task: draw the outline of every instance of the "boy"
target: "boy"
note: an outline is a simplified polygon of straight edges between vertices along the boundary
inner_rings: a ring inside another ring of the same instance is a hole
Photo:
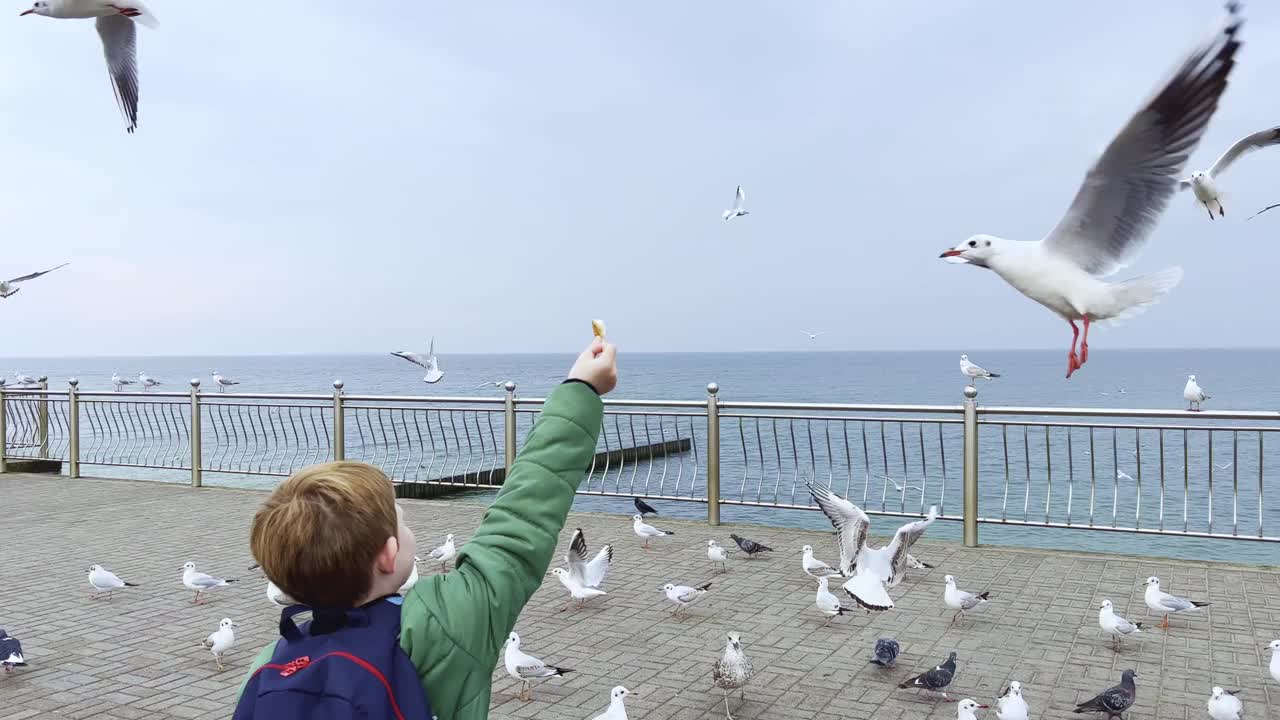
[[[405,597],[399,610],[400,646],[410,661],[438,720],[474,720],[488,717],[492,672],[504,643],[524,606],[543,581],[577,489],[594,455],[603,415],[601,397],[617,385],[616,348],[598,337],[578,358],[565,381],[549,398],[504,484],[471,539],[460,549],[453,572],[422,578]],[[409,575],[416,550],[415,538],[400,518],[391,484],[379,470],[359,463],[333,463],[303,469],[278,486],[254,517],[250,547],[267,576],[298,602],[316,609],[316,616],[353,608],[388,607],[376,601],[394,595]],[[272,659],[275,643],[256,656],[241,693],[259,668]],[[254,703],[254,697],[242,697],[242,705]]]

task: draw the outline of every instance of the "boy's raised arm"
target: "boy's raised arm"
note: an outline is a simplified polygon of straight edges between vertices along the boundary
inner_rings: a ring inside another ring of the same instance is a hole
[[[419,663],[419,654],[433,653],[426,628],[435,623],[454,645],[479,660],[491,661],[513,627],[522,608],[544,580],[577,489],[594,455],[604,413],[600,397],[616,385],[615,347],[598,340],[579,356],[566,382],[551,394],[494,502],[486,512],[475,534],[460,550],[455,571],[419,582],[405,599],[406,611],[402,628],[402,644],[421,669],[431,663]]]

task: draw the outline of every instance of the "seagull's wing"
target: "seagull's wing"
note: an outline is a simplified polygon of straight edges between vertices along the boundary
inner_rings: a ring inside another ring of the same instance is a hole
[[[420,353],[405,351],[393,351],[392,355],[403,359],[419,366],[430,369],[428,361]]]
[[[131,133],[137,128],[137,110],[139,97],[138,74],[136,55],[136,26],[133,20],[122,15],[109,15],[97,18],[96,27],[102,41],[106,61],[114,92],[121,110],[129,124],[126,130]]]
[[[570,576],[580,584],[585,584],[588,548],[583,533],[581,529],[575,529],[569,548],[565,555],[565,561],[569,568]]]
[[[1171,611],[1181,611],[1191,609],[1195,607],[1194,603],[1188,599],[1174,596],[1167,594],[1163,594],[1158,601],[1161,606]]]
[[[858,558],[859,553],[865,544],[870,522],[865,512],[851,502],[837,496],[828,488],[808,484],[809,491],[819,506],[838,532],[840,549],[840,571],[847,575]]]
[[[205,588],[214,587],[220,585],[224,582],[221,578],[214,577],[205,573],[195,572],[191,578],[191,584],[195,586]]]
[[[434,352],[434,337],[431,337],[429,344],[429,348],[428,357],[434,358],[435,353]]]
[[[745,201],[745,193],[742,186],[738,185],[735,194],[734,210],[740,210],[744,207]]]
[[[928,516],[924,519],[908,523],[899,528],[886,550],[890,553],[893,576],[896,578],[901,576],[908,563],[909,549],[924,533],[928,527],[937,517],[937,506],[930,508]]]
[[[676,588],[678,600],[682,603],[688,604],[698,599],[705,591],[690,587],[681,586]]]
[[[34,279],[66,266],[70,263],[64,263],[48,270],[46,270],[37,272],[11,279],[7,281],[10,284],[14,284],[23,282]]]
[[[113,573],[104,569],[100,569],[94,575],[94,584],[99,587],[106,588],[119,588],[125,586],[124,582],[117,576]]]
[[[558,674],[558,670],[533,657],[527,656],[525,659],[529,664],[522,664],[516,668],[516,672],[521,678],[528,679],[534,679],[554,676]]]
[[[1236,160],[1248,153],[1266,146],[1280,144],[1280,125],[1269,129],[1254,133],[1239,140],[1235,143],[1217,159],[1209,171],[1210,177],[1216,177],[1223,173]]]
[[[584,585],[589,588],[598,588],[606,576],[613,558],[613,546],[607,543],[584,568]]]
[[[1106,276],[1124,267],[1138,254],[1174,192],[1189,155],[1198,144],[1225,88],[1240,43],[1235,36],[1243,23],[1237,2],[1230,2],[1226,21],[1188,56],[1164,86],[1131,118],[1088,172],[1071,206],[1058,224],[1042,241],[1046,249],[1066,258],[1093,275]]]
[[[1275,208],[1280,207],[1280,204],[1274,204],[1266,207],[1256,213],[1248,219],[1250,220],[1257,216]]]

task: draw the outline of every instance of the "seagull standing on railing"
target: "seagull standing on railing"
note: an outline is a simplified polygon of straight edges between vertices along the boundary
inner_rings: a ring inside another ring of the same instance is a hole
[[[70,263],[64,263],[48,270],[37,272],[7,280],[0,280],[0,299],[7,298],[17,293],[21,288],[15,287],[19,284],[34,279],[65,266]]]
[[[144,393],[152,387],[164,384],[148,375],[143,371],[140,371],[138,375],[138,381],[144,388]]]
[[[1196,377],[1193,373],[1189,377],[1184,389],[1184,399],[1189,402],[1188,411],[1201,411],[1201,402],[1211,398],[1200,387],[1197,382]]]
[[[38,379],[29,375],[24,374],[18,371],[14,371],[14,376],[16,384],[21,385],[34,385],[39,383]]]
[[[239,382],[227,378],[222,375],[218,371],[214,371],[210,374],[219,387],[218,392],[224,392],[225,388],[241,384]]]
[[[423,379],[426,384],[433,384],[438,382],[444,377],[444,373],[439,367],[438,359],[434,353],[434,337],[430,342],[428,353],[425,357],[419,353],[408,351],[394,351],[390,354],[425,368],[427,372]]]
[[[134,381],[126,379],[121,376],[115,371],[113,371],[111,381],[115,388],[115,392],[120,392],[125,385],[130,385],[134,383]]]
[[[968,378],[971,386],[975,384],[977,378],[983,378],[989,380],[1000,377],[1000,375],[986,370],[970,361],[967,356],[962,354],[960,358],[960,370],[962,374]]]
[[[1013,241],[985,234],[975,235],[940,254],[943,259],[989,269],[1028,298],[1038,302],[1070,324],[1073,334],[1066,374],[1068,378],[1088,361],[1088,335],[1091,322],[1131,317],[1158,301],[1181,281],[1184,271],[1176,267],[1115,283],[1103,279],[1129,265],[1140,252],[1178,188],[1179,177],[1218,107],[1241,43],[1237,35],[1243,23],[1237,2],[1228,2],[1228,18],[1181,60],[1177,69],[1123,127],[1089,169],[1069,209],[1043,239],[1036,241]],[[1075,322],[1083,322],[1083,336]]]

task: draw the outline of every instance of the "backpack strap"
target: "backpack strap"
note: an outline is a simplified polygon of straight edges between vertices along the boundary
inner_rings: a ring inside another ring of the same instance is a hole
[[[313,619],[307,625],[307,634],[314,636],[333,632],[346,627],[357,628],[370,626],[377,616],[385,615],[398,626],[400,609],[399,603],[387,602],[392,596],[383,597],[361,607],[350,609],[314,609],[304,605],[296,605],[285,608],[282,612],[279,627],[281,636],[290,642],[298,642],[303,640],[305,635],[294,619],[298,614],[310,611]],[[394,606],[394,610],[385,609],[384,605]]]

